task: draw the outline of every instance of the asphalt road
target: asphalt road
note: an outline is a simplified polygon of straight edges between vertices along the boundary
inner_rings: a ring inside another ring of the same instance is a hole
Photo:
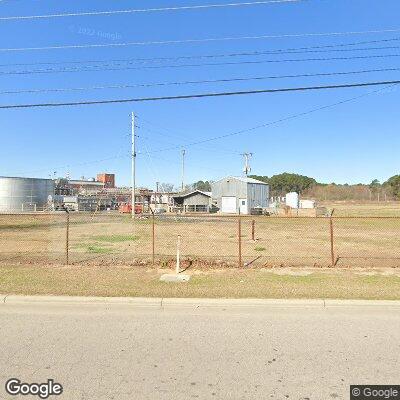
[[[120,400],[163,399],[349,399],[349,384],[399,384],[400,324],[400,308],[383,306],[342,306],[338,307],[274,306],[245,307],[224,305],[212,307],[194,306],[146,307],[118,304],[0,304],[0,399],[24,398],[5,395],[4,385],[7,379],[15,377],[25,382],[45,382],[49,377],[63,385],[64,392],[59,399],[116,399]]]

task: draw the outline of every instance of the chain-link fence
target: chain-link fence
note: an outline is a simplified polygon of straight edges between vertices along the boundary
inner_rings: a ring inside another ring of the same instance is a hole
[[[182,269],[193,267],[237,268],[289,266],[310,267],[400,267],[400,217],[327,217],[229,216],[149,215],[138,216],[134,219],[129,215],[113,213],[71,213],[60,212],[48,214],[0,214],[0,261],[4,266],[8,263],[69,265],[133,265],[171,267],[175,266],[178,248],[178,236],[180,240],[179,249]]]

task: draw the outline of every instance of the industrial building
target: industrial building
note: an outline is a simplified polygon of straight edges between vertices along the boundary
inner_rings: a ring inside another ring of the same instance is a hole
[[[37,211],[47,209],[53,198],[55,190],[55,184],[53,180],[49,179],[43,179],[16,177],[0,177],[0,212],[24,212]]]
[[[115,187],[115,174],[98,174],[96,178],[75,180],[67,178],[60,178],[55,180],[47,179],[0,177],[0,212],[25,212],[62,210],[90,212],[110,210],[118,210],[122,212],[132,212],[132,198],[131,187]],[[157,211],[192,213],[205,213],[214,212],[218,210],[222,213],[235,214],[250,214],[268,208],[269,188],[268,184],[251,178],[229,176],[212,184],[212,192],[194,190],[187,193],[169,194],[155,192],[146,188],[137,188],[135,192],[135,212],[145,213],[151,210]]]
[[[206,213],[210,211],[211,205],[211,192],[203,192],[199,190],[195,190],[190,192],[176,195],[172,196],[174,204],[174,210],[182,212],[197,212]]]
[[[108,189],[111,188],[115,188],[115,174],[111,174],[104,173],[100,174],[97,174],[97,181],[103,183],[103,187]]]
[[[94,178],[86,179],[83,176],[80,180],[75,180],[67,178],[62,178],[56,179],[56,186],[55,190],[57,195],[66,195],[75,196],[80,194],[89,195],[96,194],[105,189],[109,190],[115,188],[115,174],[109,174],[103,173],[97,175],[97,179]]]
[[[82,193],[87,194],[96,193],[100,191],[104,188],[104,183],[102,182],[97,181],[93,178],[87,180],[83,179],[77,180],[67,180],[67,186],[69,187],[71,195],[72,194],[77,194]]]
[[[219,209],[221,213],[236,214],[251,214],[256,209],[267,208],[269,203],[269,185],[256,179],[245,177],[236,177],[230,176],[217,181],[212,184],[212,201]]]
[[[55,208],[62,209],[60,208],[66,209],[69,211],[84,211],[93,212],[97,211],[110,210],[115,208],[113,199],[109,197],[89,196],[80,195],[76,196],[64,196],[60,199],[56,198],[59,196],[56,196],[55,203]]]

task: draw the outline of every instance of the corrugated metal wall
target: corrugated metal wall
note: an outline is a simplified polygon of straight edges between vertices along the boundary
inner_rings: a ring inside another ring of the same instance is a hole
[[[269,191],[269,186],[267,185],[252,183],[248,183],[248,206],[249,212],[251,208],[260,207],[264,207],[262,208],[268,207]]]
[[[198,194],[194,194],[185,198],[184,199],[184,205],[200,205],[209,206],[210,204],[210,198],[207,196],[197,193]]]
[[[54,189],[55,185],[53,180],[47,179],[0,177],[0,212],[20,212],[24,210],[23,205],[27,206],[30,204],[35,205],[39,209],[45,207],[47,204],[49,194],[50,195],[54,196]]]
[[[247,183],[233,178],[227,178],[216,182],[212,184],[212,195],[213,201],[217,201],[217,207],[221,209],[222,207],[222,196],[233,196],[237,198],[237,210],[239,206],[238,201],[239,197],[244,199],[247,198]]]
[[[212,184],[212,197],[214,204],[216,201],[217,207],[222,208],[222,197],[229,196],[234,196],[237,200],[237,213],[239,209],[239,199],[247,199],[248,212],[250,213],[251,208],[258,207],[268,207],[269,201],[269,186],[267,185],[255,183],[250,183],[230,177],[216,182]]]

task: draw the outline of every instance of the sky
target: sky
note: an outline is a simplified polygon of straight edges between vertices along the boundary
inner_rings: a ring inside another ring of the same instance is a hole
[[[400,80],[400,5],[398,0],[309,0],[248,6],[39,19],[2,20],[1,17],[137,9],[238,2],[218,0],[84,0],[2,0],[0,6],[0,105],[102,100],[183,95],[216,92],[327,85]],[[253,174],[269,176],[284,172],[300,173],[326,183],[369,183],[375,178],[383,182],[399,172],[399,86],[369,87],[314,91],[271,93],[224,97],[50,108],[0,109],[0,175],[8,176],[92,178],[99,172],[115,173],[118,185],[130,185],[130,158],[131,113],[136,115],[137,169],[137,185],[154,188],[157,182],[168,182],[179,186],[181,179],[181,149],[186,149],[185,184],[201,180],[217,180],[225,175],[242,175],[244,151],[253,153],[251,164]],[[149,44],[155,42],[276,35],[281,37],[250,39],[201,41],[169,44]],[[141,45],[27,50],[33,48],[129,43],[147,43]],[[282,78],[288,75],[310,75],[383,69],[387,71],[351,74]],[[280,78],[208,83],[203,81],[238,79],[273,76]],[[395,32],[353,34],[361,31],[399,30]],[[339,35],[304,35],[310,33],[347,33]],[[254,53],[240,56],[236,53]]]

